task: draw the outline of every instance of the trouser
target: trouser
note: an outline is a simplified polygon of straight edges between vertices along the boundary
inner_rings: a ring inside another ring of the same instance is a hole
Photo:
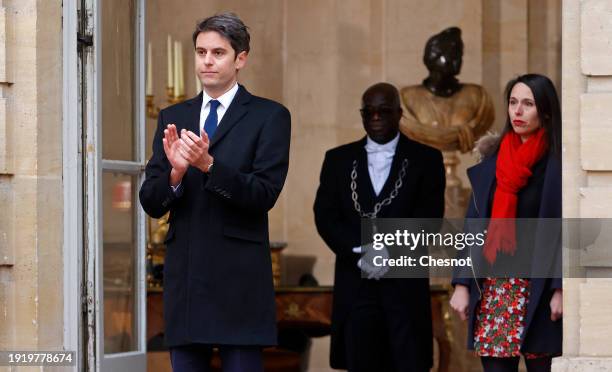
[[[384,283],[367,279],[363,284],[358,297],[353,304],[346,321],[344,331],[348,372],[429,372],[431,364],[431,349],[422,347],[428,342],[430,347],[433,339],[415,335],[416,323],[425,327],[431,327],[431,319],[412,319],[407,308],[408,304],[399,299],[392,286],[388,286],[389,282]],[[414,297],[413,301],[426,301],[429,310],[429,293],[424,298]],[[421,349],[429,351],[421,353],[417,352]],[[395,279],[383,279],[389,281]],[[431,334],[430,331],[424,334]]]
[[[263,372],[263,359],[261,347],[257,346],[232,346],[224,345],[218,347],[221,359],[222,369],[223,372]],[[170,353],[172,368],[173,372],[209,372],[213,349],[213,345],[201,344],[192,344],[170,348]]]

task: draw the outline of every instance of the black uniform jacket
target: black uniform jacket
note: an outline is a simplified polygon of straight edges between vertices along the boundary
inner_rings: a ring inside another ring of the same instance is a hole
[[[401,134],[398,143],[388,178],[380,193],[376,196],[370,180],[367,163],[367,154],[365,150],[366,138],[330,150],[326,153],[320,177],[320,182],[314,206],[315,220],[318,232],[332,251],[336,254],[330,363],[333,368],[346,368],[344,329],[345,320],[365,280],[357,266],[359,255],[352,252],[352,248],[361,245],[361,217],[355,209],[350,186],[353,161],[357,160],[357,188],[358,200],[364,212],[371,212],[375,204],[390,195],[398,178],[403,161],[407,160],[406,176],[396,198],[388,205],[383,207],[376,217],[383,218],[442,218],[444,209],[445,176],[441,153],[437,150],[411,140]],[[413,361],[422,361],[426,365],[430,365],[432,356],[432,335],[431,314],[428,279],[388,279],[382,278],[379,284],[383,293],[393,293],[396,311],[411,319],[410,344],[405,351]]]

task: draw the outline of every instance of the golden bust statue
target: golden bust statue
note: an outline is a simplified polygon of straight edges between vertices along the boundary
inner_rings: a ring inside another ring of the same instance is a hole
[[[494,108],[491,98],[484,88],[475,84],[460,83],[455,76],[459,74],[462,62],[463,48],[460,28],[451,27],[431,37],[426,44],[423,60],[429,71],[429,75],[421,84],[402,88],[400,92],[405,114],[400,127],[403,133],[416,141],[430,145],[444,151],[458,150],[464,153],[472,149],[476,140],[490,128],[494,119]]]

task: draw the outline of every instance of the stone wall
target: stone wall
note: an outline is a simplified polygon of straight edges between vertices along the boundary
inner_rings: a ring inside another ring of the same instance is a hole
[[[608,140],[612,141],[612,58],[612,23],[612,2],[604,0],[563,1],[563,67],[562,71],[563,87],[562,93],[563,139],[563,212],[565,218],[611,218],[612,202],[612,164],[610,160]],[[595,372],[612,370],[612,345],[609,341],[612,330],[612,296],[610,279],[597,278],[583,279],[564,279],[564,357],[555,361],[553,370],[558,372],[581,371]],[[612,253],[598,257],[596,266],[586,267],[586,273],[604,270],[610,271],[612,267]],[[590,258],[585,256],[585,262]]]
[[[0,4],[0,277],[0,350],[44,350],[61,349],[63,341],[63,282],[62,219],[63,215],[62,186],[62,32],[61,1],[3,0]]]

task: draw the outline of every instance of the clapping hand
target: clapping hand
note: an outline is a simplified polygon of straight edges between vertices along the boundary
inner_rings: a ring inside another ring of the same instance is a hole
[[[213,163],[213,159],[208,151],[210,142],[207,134],[202,128],[201,132],[201,136],[198,136],[194,133],[185,129],[181,130],[181,136],[179,144],[179,150],[183,158],[191,165],[199,169],[203,172],[208,172],[209,166]]]
[[[188,169],[189,163],[180,153],[180,139],[179,139],[176,127],[174,124],[169,124],[164,131],[164,138],[162,139],[164,151],[168,160],[171,164],[172,168],[182,176]]]

